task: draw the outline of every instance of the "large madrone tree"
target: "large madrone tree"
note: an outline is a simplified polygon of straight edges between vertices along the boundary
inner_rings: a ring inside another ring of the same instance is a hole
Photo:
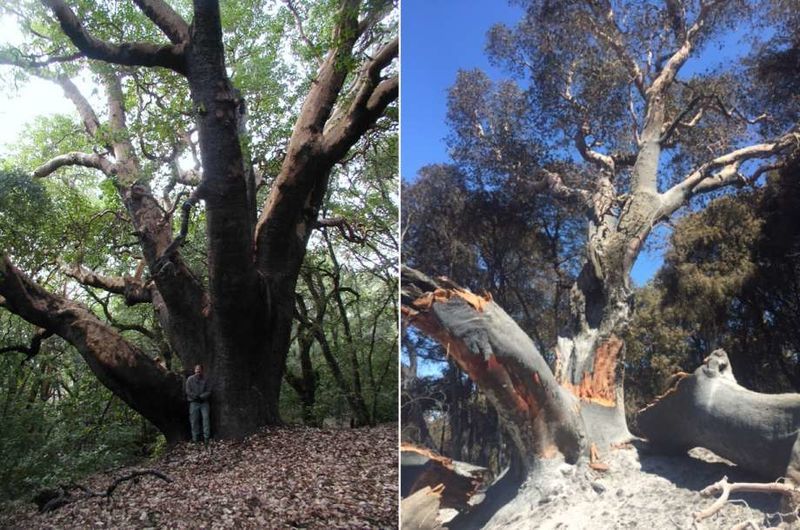
[[[517,471],[531,472],[542,459],[562,454],[569,462],[629,438],[623,401],[624,331],[632,316],[631,270],[651,232],[684,208],[701,206],[709,196],[737,186],[760,186],[766,173],[786,163],[786,156],[800,143],[795,100],[767,101],[756,97],[770,90],[760,80],[754,63],[715,60],[714,52],[729,33],[771,23],[769,46],[778,50],[797,13],[788,2],[754,4],[729,0],[675,0],[662,3],[580,0],[563,2],[525,1],[523,18],[516,27],[496,26],[489,33],[488,51],[495,62],[510,68],[520,82],[494,83],[479,71],[462,72],[450,94],[451,151],[456,164],[472,175],[486,192],[512,186],[520,193],[547,193],[585,212],[585,258],[569,294],[571,314],[554,343],[554,369],[549,366],[539,349],[489,294],[476,295],[446,278],[434,279],[410,267],[402,270],[403,313],[410,324],[437,341],[493,402],[511,438]],[[774,477],[785,473],[797,432],[800,397],[756,395],[735,384],[725,352],[715,352],[695,375],[682,377],[676,390],[643,413],[638,426],[651,440],[678,450],[703,445],[747,467]]]
[[[213,429],[219,437],[241,437],[266,424],[279,423],[278,403],[295,313],[295,288],[313,230],[347,222],[320,218],[320,210],[329,192],[329,179],[346,164],[363,164],[364,154],[386,128],[385,110],[398,98],[398,79],[395,65],[398,49],[392,2],[347,0],[331,3],[246,3],[221,6],[216,0],[200,0],[172,5],[162,0],[135,0],[129,3],[46,0],[40,5],[28,2],[11,3],[3,8],[17,19],[25,35],[23,43],[3,50],[3,63],[59,84],[78,112],[86,136],[82,151],[59,152],[32,172],[37,179],[78,166],[102,173],[124,207],[122,213],[141,248],[142,266],[113,278],[78,264],[64,265],[76,282],[123,296],[126,304],[152,304],[163,336],[184,368],[203,362],[214,378]],[[76,347],[100,381],[175,442],[187,436],[187,413],[180,374],[155,361],[107,321],[63,293],[52,292],[14,263],[25,261],[24,248],[14,255],[0,248],[0,306]],[[205,235],[190,261],[183,250],[197,203],[204,205]],[[79,89],[90,79],[99,85],[90,95]],[[50,146],[76,143],[63,138]],[[104,264],[120,263],[112,253]]]

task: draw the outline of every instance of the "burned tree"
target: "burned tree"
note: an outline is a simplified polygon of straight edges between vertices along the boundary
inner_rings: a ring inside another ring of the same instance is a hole
[[[32,172],[39,179],[71,165],[97,170],[112,182],[139,243],[146,271],[114,279],[77,266],[67,272],[75,281],[122,296],[127,304],[151,303],[170,349],[184,366],[205,363],[215,379],[212,402],[214,429],[219,437],[241,437],[266,424],[279,423],[278,403],[295,310],[295,288],[303,259],[336,166],[345,160],[351,148],[371,132],[399,93],[395,62],[399,44],[393,33],[391,2],[342,1],[320,26],[328,30],[313,47],[318,68],[299,99],[290,138],[272,139],[280,144],[260,153],[261,165],[251,148],[262,132],[247,119],[247,95],[258,103],[264,94],[242,92],[231,82],[231,72],[253,49],[228,56],[219,2],[197,0],[188,12],[191,22],[162,0],[136,0],[132,23],[137,42],[112,42],[113,27],[102,23],[115,14],[109,5],[78,12],[62,0],[46,0],[42,11],[15,12],[25,28],[40,23],[48,32],[33,36],[32,50],[10,50],[3,61],[59,83],[77,110],[93,151],[60,154]],[[81,304],[45,289],[12,263],[14,256],[3,255],[0,267],[0,305],[20,317],[60,336],[75,346],[100,380],[174,442],[186,436],[186,411],[179,374],[166,370]],[[177,107],[184,119],[173,124],[172,144],[165,154],[155,153],[139,133],[146,104],[167,112]],[[204,204],[206,243],[202,278],[188,265],[182,254],[192,209]],[[78,64],[102,79],[106,99],[106,121],[70,78]],[[171,168],[173,176],[162,200],[152,182],[153,166]],[[199,151],[195,171],[181,171],[179,160]],[[178,182],[193,190],[184,204],[171,191]],[[161,82],[171,93],[153,95],[151,90]],[[278,174],[268,183],[263,172],[272,166]],[[180,228],[173,232],[173,213],[181,214]],[[264,6],[253,5],[253,11],[265,17]],[[259,206],[259,188],[268,187]],[[311,42],[300,26],[298,31],[310,46]],[[297,23],[303,23],[293,5]]]
[[[647,4],[598,1],[556,2],[525,2],[525,16],[515,28],[497,26],[490,31],[488,48],[495,60],[529,83],[523,88],[512,82],[493,83],[481,72],[462,72],[450,94],[450,120],[453,131],[452,149],[455,163],[475,175],[487,192],[504,187],[548,194],[584,210],[586,231],[584,262],[569,293],[570,315],[553,345],[555,361],[552,371],[538,348],[488,294],[476,295],[447,278],[430,278],[412,268],[403,271],[403,311],[408,322],[441,343],[446,351],[492,400],[513,439],[520,468],[531,471],[538,460],[560,454],[570,461],[630,437],[624,415],[623,389],[624,343],[621,337],[632,315],[631,270],[649,234],[684,208],[700,205],[704,196],[738,186],[757,186],[765,173],[780,166],[800,141],[800,133],[786,113],[764,112],[750,96],[755,90],[750,70],[694,75],[686,65],[693,59],[707,57],[706,48],[730,26],[747,23],[753,13],[775,17],[781,6],[766,4],[755,7],[727,1],[667,2],[663,9]]]

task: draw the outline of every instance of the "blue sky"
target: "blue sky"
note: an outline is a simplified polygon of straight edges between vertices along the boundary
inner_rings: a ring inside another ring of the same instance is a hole
[[[447,93],[459,69],[481,68],[493,79],[508,77],[502,70],[491,67],[485,53],[486,33],[494,23],[514,24],[522,15],[522,9],[501,0],[403,0],[401,8],[401,176],[405,179],[413,179],[420,168],[428,164],[449,161],[444,137],[449,133],[445,122]],[[680,74],[683,78],[721,65],[736,57],[745,48],[739,43],[744,33],[740,30],[729,33],[722,40],[722,46],[714,46],[700,56],[689,60]],[[653,276],[662,263],[663,244],[655,243],[648,246],[640,255],[632,271],[632,277],[636,285],[643,285]],[[666,230],[659,230],[658,235],[666,235]]]

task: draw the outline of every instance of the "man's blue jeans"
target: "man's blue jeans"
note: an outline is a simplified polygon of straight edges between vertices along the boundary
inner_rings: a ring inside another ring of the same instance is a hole
[[[190,402],[190,419],[192,438],[193,442],[198,442],[199,440],[201,425],[201,419],[202,421],[202,428],[204,440],[207,441],[210,439],[210,419],[209,414],[210,408],[208,402]]]

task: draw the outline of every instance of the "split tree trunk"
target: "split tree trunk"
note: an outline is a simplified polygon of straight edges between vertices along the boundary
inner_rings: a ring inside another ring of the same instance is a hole
[[[533,468],[537,460],[563,454],[568,461],[574,462],[582,455],[587,445],[587,429],[581,417],[579,400],[557,382],[552,372],[532,341],[489,296],[478,296],[443,279],[437,281],[404,266],[402,273],[402,310],[409,322],[424,333],[440,342],[449,356],[472,378],[494,405],[513,443],[516,461],[525,469]]]

